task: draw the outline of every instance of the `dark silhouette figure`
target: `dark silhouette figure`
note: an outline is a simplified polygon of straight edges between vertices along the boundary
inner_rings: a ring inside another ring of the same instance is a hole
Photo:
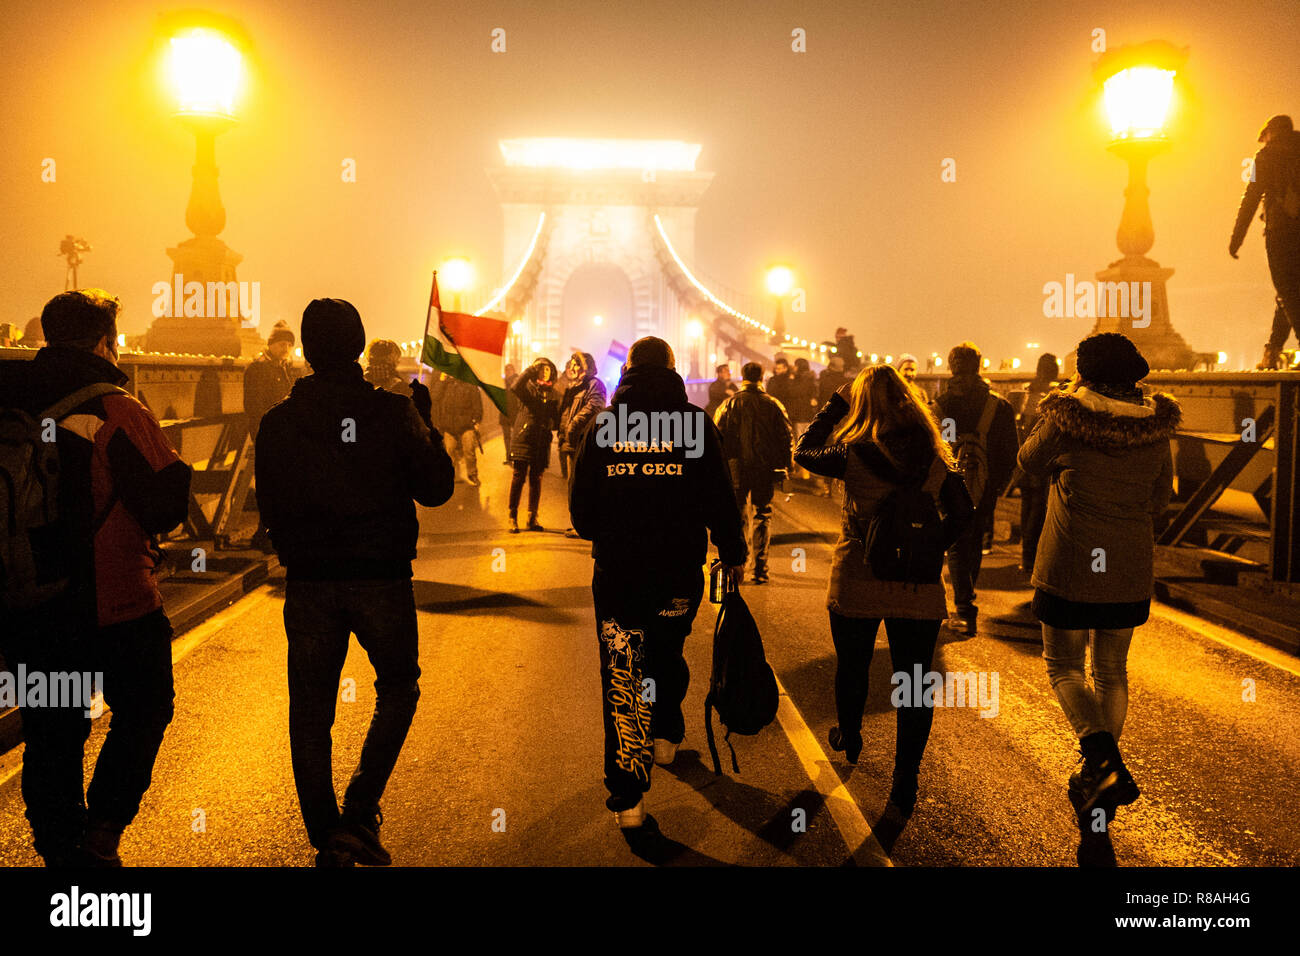
[[[418,633],[411,571],[419,530],[413,499],[430,508],[444,503],[452,494],[455,472],[437,431],[430,424],[428,390],[412,382],[410,399],[366,383],[357,360],[365,345],[365,332],[357,309],[341,299],[316,299],[305,308],[301,329],[304,352],[315,373],[296,381],[289,397],[265,414],[257,439],[257,491],[263,517],[286,574],[284,617],[288,641],[289,727],[293,772],[307,833],[321,866],[386,865],[392,860],[379,838],[381,798],[413,718],[419,696]],[[358,765],[347,788],[340,813],[332,776],[331,735],[341,671],[354,632],[376,672],[376,705]]]
[[[1229,247],[1230,256],[1236,258],[1255,212],[1262,200],[1264,206],[1265,244],[1270,272],[1278,297],[1292,328],[1300,340],[1300,132],[1295,131],[1290,116],[1278,115],[1271,118],[1260,133],[1259,141],[1265,145],[1256,153],[1253,179],[1247,185],[1240,203]],[[1287,330],[1277,322],[1276,317],[1260,366],[1269,369],[1279,367],[1281,349],[1286,340]]]
[[[117,299],[100,289],[61,293],[45,305],[41,319],[47,343],[30,362],[0,363],[0,406],[54,421],[58,471],[57,520],[31,532],[30,540],[37,581],[67,580],[64,592],[33,606],[5,608],[0,644],[8,669],[88,677],[97,671],[112,719],[88,789],[83,794],[83,748],[90,732],[90,687],[83,681],[78,699],[21,707],[25,743],[22,789],[37,851],[48,866],[121,866],[118,848],[121,835],[137,814],[173,710],[171,628],[154,575],[159,553],[152,537],[175,528],[187,515],[191,474],[144,405],[120,388],[128,379],[117,367]]]

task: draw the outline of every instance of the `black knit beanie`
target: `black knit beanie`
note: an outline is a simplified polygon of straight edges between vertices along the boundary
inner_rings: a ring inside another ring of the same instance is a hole
[[[302,346],[306,360],[316,369],[344,366],[357,360],[366,345],[365,332],[360,315],[352,304],[342,299],[326,298],[313,300],[304,310],[301,328]]]
[[[1077,368],[1082,381],[1098,384],[1131,386],[1146,377],[1150,370],[1149,365],[1132,341],[1121,333],[1105,332],[1088,336],[1077,346]]]

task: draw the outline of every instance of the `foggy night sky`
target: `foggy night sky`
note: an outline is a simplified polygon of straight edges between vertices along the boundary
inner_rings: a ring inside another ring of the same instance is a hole
[[[315,296],[342,296],[358,305],[370,336],[414,339],[421,333],[429,270],[451,254],[471,258],[485,288],[517,265],[502,261],[502,216],[484,167],[499,164],[498,137],[569,136],[683,139],[704,144],[697,168],[717,173],[698,213],[695,271],[759,297],[766,265],[785,260],[807,293],[808,313],[787,317],[791,333],[821,340],[845,324],[864,351],[930,353],[970,337],[997,363],[1034,340],[1063,356],[1092,327],[1092,319],[1043,319],[1043,283],[1091,276],[1113,260],[1127,166],[1104,149],[1109,137],[1092,77],[1091,31],[1104,27],[1110,47],[1158,38],[1191,48],[1170,133],[1174,148],[1151,162],[1149,179],[1156,243],[1149,256],[1176,270],[1168,285],[1172,321],[1195,350],[1228,350],[1231,364],[1257,361],[1274,306],[1258,221],[1235,262],[1225,252],[1240,193],[1242,160],[1255,154],[1259,129],[1274,112],[1300,117],[1300,4],[1287,0],[1228,6],[1217,0],[1139,3],[971,2],[819,3],[605,2],[347,3],[328,0],[207,4],[242,22],[255,44],[237,126],[217,140],[220,187],[228,218],[221,238],[244,257],[237,277],[262,282],[262,334],[282,317],[297,331],[303,306]],[[165,249],[183,240],[194,145],[157,78],[155,26],[165,8],[154,2],[19,2],[6,3],[0,53],[0,124],[6,143],[0,168],[1,320],[22,324],[64,286],[57,241],[70,232],[94,244],[81,269],[81,286],[104,286],[124,299],[123,332],[144,332],[150,321],[151,285],[171,275]],[[358,183],[340,182],[342,158],[356,158]],[[807,54],[789,50],[793,27],[807,30]],[[490,52],[490,30],[507,30],[507,53]],[[57,183],[40,182],[44,157],[57,160]],[[944,157],[956,159],[957,183],[939,181]]]

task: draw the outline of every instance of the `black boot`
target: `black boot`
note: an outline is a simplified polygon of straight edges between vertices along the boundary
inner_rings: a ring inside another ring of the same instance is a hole
[[[851,737],[843,732],[838,726],[833,726],[828,733],[828,740],[833,750],[845,753],[847,762],[852,765],[856,765],[863,745],[863,741],[860,732]]]
[[[909,819],[913,814],[917,798],[919,785],[918,780],[919,768],[905,768],[896,766],[894,770],[892,784],[888,802],[896,808],[903,819]]]
[[[1077,805],[1081,815],[1089,814],[1094,807],[1101,806],[1111,817],[1117,807],[1133,803],[1140,795],[1140,790],[1124,764],[1114,737],[1108,732],[1098,732],[1080,739],[1080,746],[1084,761],[1076,786],[1074,776],[1070,782],[1072,790],[1077,790],[1081,798]]]

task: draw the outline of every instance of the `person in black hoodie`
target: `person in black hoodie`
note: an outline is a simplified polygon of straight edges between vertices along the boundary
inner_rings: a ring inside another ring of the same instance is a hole
[[[863,745],[861,726],[869,688],[869,670],[879,625],[884,621],[894,673],[930,672],[940,624],[947,612],[937,551],[934,577],[920,582],[877,579],[867,558],[865,536],[873,518],[899,486],[918,485],[933,498],[942,517],[942,547],[950,546],[973,521],[973,507],[960,476],[951,471],[953,460],[931,413],[892,366],[868,366],[830,398],[798,443],[794,460],[813,473],[844,481],[846,489],[841,536],[833,553],[827,604],[837,661],[835,694],[838,722],[828,736],[833,750],[844,752],[850,764],[856,764]],[[896,751],[889,805],[903,821],[912,815],[917,798],[919,769],[934,716],[930,706],[898,706]]]
[[[1291,117],[1277,114],[1267,122],[1258,139],[1265,145],[1257,152],[1253,168],[1254,174],[1241,199],[1229,247],[1229,254],[1236,259],[1255,212],[1262,200],[1264,207],[1266,255],[1275,289],[1291,325],[1300,340],[1300,132],[1294,130]],[[1260,366],[1271,369],[1279,367],[1282,347],[1287,339],[1286,325],[1275,322]]]
[[[295,780],[307,832],[321,866],[388,865],[392,859],[379,840],[380,800],[414,715],[419,695],[418,634],[411,568],[420,529],[412,499],[430,508],[446,502],[453,492],[455,472],[438,432],[430,426],[428,390],[412,381],[410,399],[366,383],[357,359],[365,346],[365,332],[357,309],[342,299],[316,299],[304,310],[301,331],[304,352],[315,373],[296,382],[288,398],[271,408],[262,420],[256,447],[256,485],[262,516],[287,574],[284,613],[288,650],[290,748]],[[376,670],[376,708],[355,770],[339,811],[332,775],[331,734],[340,676],[353,632]]]
[[[129,379],[117,366],[117,299],[101,289],[89,289],[57,294],[44,308],[41,319],[48,343],[30,362],[0,362],[0,407],[20,409],[39,420],[52,419],[58,461],[57,520],[30,536],[37,580],[67,580],[66,591],[32,608],[5,608],[0,642],[7,670],[23,666],[31,673],[77,675],[100,672],[104,700],[114,713],[88,788],[83,791],[83,750],[91,729],[90,687],[83,687],[84,699],[21,707],[24,741],[22,792],[37,852],[48,866],[122,866],[118,850],[121,834],[136,816],[173,711],[172,631],[154,575],[159,553],[153,536],[173,529],[187,516],[191,471],[170,444],[152,413],[122,387]]]
[[[649,790],[652,763],[670,764],[686,732],[681,708],[690,678],[682,650],[702,597],[709,532],[731,583],[737,585],[747,556],[740,516],[722,456],[719,435],[703,410],[689,403],[668,343],[648,336],[631,345],[620,383],[610,405],[587,430],[575,459],[569,501],[572,524],[582,538],[592,541],[594,565],[592,584],[600,660],[604,718],[606,803],[621,828],[639,828],[645,821],[644,794]],[[673,423],[674,435],[657,437],[638,426],[654,412]],[[642,678],[653,680],[653,693],[647,693]]]

